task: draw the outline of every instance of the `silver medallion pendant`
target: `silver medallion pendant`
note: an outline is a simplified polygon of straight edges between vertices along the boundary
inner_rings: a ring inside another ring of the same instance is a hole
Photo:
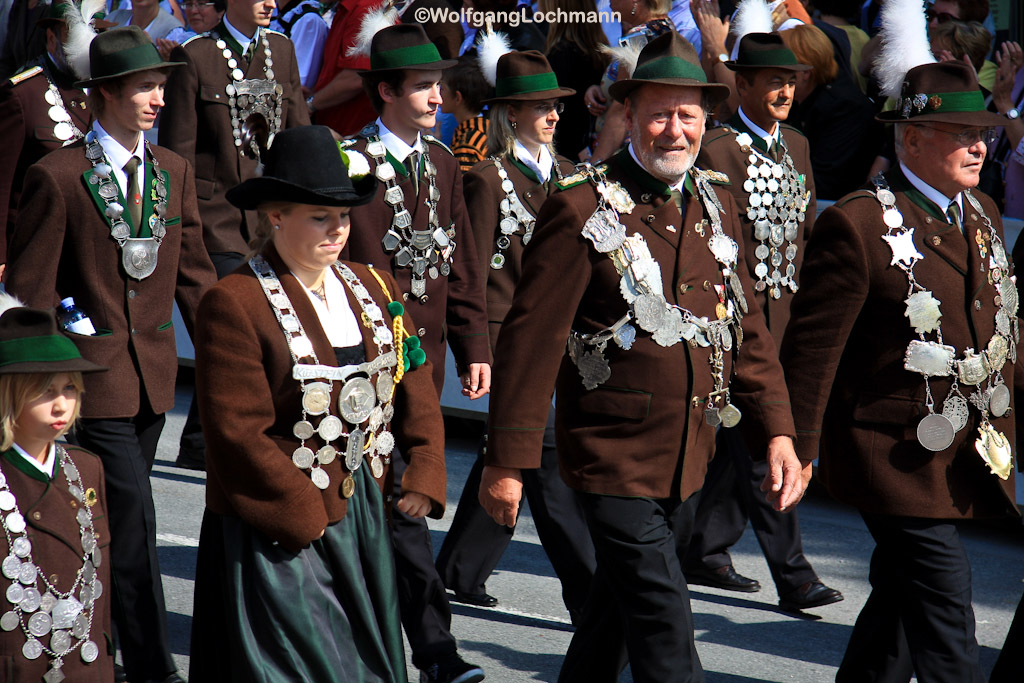
[[[925,448],[934,452],[943,451],[952,444],[956,431],[951,421],[941,414],[930,414],[921,420],[917,428],[917,435],[919,443]]]
[[[294,424],[293,429],[293,435],[297,438],[303,441],[312,437],[315,432],[313,425],[308,420],[302,420]]]
[[[304,446],[300,446],[293,451],[292,458],[293,462],[297,468],[304,470],[312,466],[314,461],[315,456],[313,452],[310,448]]]
[[[322,419],[317,429],[319,436],[326,442],[334,441],[342,435],[343,427],[341,420],[331,414]]]
[[[160,244],[155,238],[135,238],[127,237],[122,247],[122,264],[127,274],[134,279],[141,280],[151,275],[157,266],[158,252]]]
[[[310,471],[311,480],[316,487],[321,490],[325,490],[329,485],[330,481],[329,476],[321,467],[315,467]]]
[[[361,430],[357,429],[352,431],[349,437],[345,454],[345,467],[351,472],[358,470],[362,463],[363,457],[363,449],[365,442],[365,433]]]
[[[370,465],[371,473],[375,479],[378,479],[384,475],[384,467],[381,458],[375,456],[370,458]]]
[[[375,406],[377,401],[376,391],[370,381],[364,378],[355,378],[346,382],[342,389],[339,397],[338,406],[342,416],[348,423],[356,425],[360,424],[367,419]]]
[[[596,210],[586,222],[582,232],[583,236],[590,240],[598,252],[607,253],[615,250],[622,246],[626,236],[625,226],[619,222],[615,213],[610,210]]]
[[[705,420],[707,424],[713,427],[716,427],[722,423],[720,411],[715,404],[710,404],[705,410]]]
[[[326,383],[320,382],[315,382],[306,385],[303,389],[302,405],[305,411],[312,415],[320,415],[326,413],[329,408],[331,398],[330,387]]]
[[[320,448],[316,455],[317,460],[321,466],[329,464],[335,460],[337,456],[337,452],[335,448],[329,445],[323,446],[325,447]]]
[[[639,296],[633,303],[633,311],[638,325],[647,332],[656,332],[663,324],[667,310],[666,302],[663,296],[650,294]]]
[[[727,403],[719,412],[719,416],[723,427],[732,428],[738,425],[742,417],[742,412],[731,403]]]
[[[989,410],[996,418],[1001,417],[1006,414],[1009,408],[1011,397],[1010,392],[1005,384],[1000,384],[991,390],[989,398]]]
[[[583,381],[583,384],[586,389],[591,390],[608,380],[611,376],[611,370],[608,362],[601,350],[596,349],[585,352],[579,360],[577,367]]]
[[[94,641],[91,640],[82,645],[81,650],[81,657],[84,662],[91,663],[97,659],[99,654],[99,649],[97,645]]]
[[[968,402],[963,398],[955,394],[951,394],[944,400],[942,411],[942,415],[948,419],[953,426],[955,432],[958,432],[966,426],[969,416],[969,409]]]

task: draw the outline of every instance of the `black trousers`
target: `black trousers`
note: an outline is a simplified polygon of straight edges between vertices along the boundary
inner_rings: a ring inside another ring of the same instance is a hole
[[[196,463],[201,462],[205,463],[205,441],[203,436],[195,391],[192,396],[189,410],[179,442],[179,456]],[[218,252],[209,254],[219,280],[237,269],[244,261],[244,255],[234,252]]]
[[[134,418],[83,419],[68,440],[97,454],[103,462],[111,538],[109,558],[112,574],[112,614],[128,679],[134,683],[163,680],[177,669],[169,650],[166,611],[156,545],[156,517],[150,478],[158,442],[165,420],[164,414],[154,415],[143,390],[143,404]]]
[[[759,488],[768,470],[768,462],[763,459],[754,461],[742,433],[736,429],[719,429],[716,441],[716,456],[710,464],[697,509],[693,535],[684,567],[714,569],[733,564],[728,550],[741,538],[749,519],[766,560],[780,596],[818,578],[803,552],[797,510],[784,513],[776,512]]]
[[[1017,683],[1024,670],[1024,597],[1019,602],[999,656],[995,664],[989,679],[989,683]]]
[[[837,683],[907,683],[915,672],[919,683],[980,683],[984,680],[979,663],[979,649],[975,635],[975,620],[972,604],[971,568],[955,523],[949,521],[862,513],[863,518],[876,543],[869,574],[872,591],[857,620],[836,679]]]
[[[450,631],[451,621],[451,609],[445,587],[435,568],[432,541],[425,519],[415,519],[399,511],[395,506],[401,495],[401,480],[407,466],[397,449],[392,456],[392,468],[394,475],[393,501],[391,505],[392,523],[392,535],[397,575],[399,602],[402,624],[410,643],[413,663],[417,668],[424,669],[437,660],[457,651],[457,643]]]
[[[694,643],[693,620],[689,595],[681,564],[692,529],[696,502],[693,496],[687,501],[632,498],[578,493],[596,550],[597,568],[583,616],[572,639],[559,676],[559,683],[616,683],[628,660],[635,683],[701,683],[705,678]]]
[[[561,583],[563,600],[575,623],[580,617],[596,567],[594,549],[579,502],[573,492],[561,479],[554,439],[554,411],[552,407],[545,432],[540,469],[522,470],[524,491],[543,547]],[[448,589],[466,593],[486,593],[485,585],[512,539],[514,528],[497,524],[480,505],[478,495],[484,462],[482,447],[464,487],[452,524],[442,544],[436,563],[438,572]]]

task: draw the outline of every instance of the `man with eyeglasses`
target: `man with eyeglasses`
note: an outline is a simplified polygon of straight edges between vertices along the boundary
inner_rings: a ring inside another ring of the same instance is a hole
[[[818,475],[834,498],[857,507],[876,543],[870,570],[871,593],[856,622],[836,681],[922,681],[982,682],[971,597],[971,568],[957,527],[966,519],[1017,517],[1012,474],[1013,405],[1024,383],[1016,356],[1019,338],[1018,297],[998,209],[990,198],[976,191],[982,164],[1002,117],[987,111],[973,68],[961,62],[917,65],[894,82],[903,84],[896,108],[877,117],[894,125],[898,165],[863,189],[846,196],[820,215],[810,238],[781,351],[798,434],[797,449],[800,458],[820,457]]]
[[[930,7],[925,10],[925,14],[930,30],[942,23],[950,21],[970,22],[971,21],[984,22],[989,13],[989,0],[935,0]]]
[[[162,56],[167,59],[174,47],[185,42],[191,38],[211,30],[220,22],[225,10],[225,0],[206,1],[202,0],[185,0],[180,6],[186,17],[187,25],[173,30],[164,38],[155,41]]]

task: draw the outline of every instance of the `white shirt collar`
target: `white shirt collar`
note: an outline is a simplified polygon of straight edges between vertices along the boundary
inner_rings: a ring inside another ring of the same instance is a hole
[[[629,143],[628,150],[634,161],[642,168],[649,173],[650,172],[640,161],[636,153],[632,142]],[[685,193],[685,188],[686,173],[676,184],[670,186],[670,189],[675,190],[683,194]]]
[[[414,145],[410,146],[396,134],[391,131],[385,126],[379,117],[376,122],[378,129],[378,134],[381,141],[396,160],[400,162],[404,163],[407,157],[414,151],[418,151],[422,153],[423,149],[421,135],[417,131],[417,137]]]
[[[54,463],[56,455],[55,444],[51,441],[45,462],[41,463],[34,457],[30,455],[16,443],[13,444],[13,448],[17,454],[37,469],[49,479],[52,479],[54,470]]]
[[[955,198],[951,199],[929,185],[915,174],[900,160],[900,168],[910,183],[923,194],[928,199],[937,205],[944,215],[951,201],[956,201],[960,210],[961,218],[964,214],[962,193],[958,193]]]
[[[778,137],[780,129],[778,122],[775,123],[774,132],[770,133],[764,130],[748,118],[741,107],[738,110],[739,116],[746,126],[756,135],[765,141],[767,147],[771,149],[773,143],[778,141]]]
[[[554,159],[546,145],[541,145],[540,160],[535,159],[528,149],[517,139],[515,143],[514,151],[516,158],[533,171],[538,177],[542,183],[546,183],[551,177]]]
[[[246,36],[231,24],[226,15],[223,18],[224,23],[229,33],[238,43],[243,48],[243,53],[247,50],[249,45],[259,32],[258,27],[256,33],[252,36]]]
[[[123,195],[127,196],[126,188],[127,178],[124,168],[130,158],[134,156],[140,160],[140,169],[144,169],[144,155],[145,145],[144,137],[140,132],[135,149],[131,151],[128,150],[105,130],[98,119],[93,122],[93,129],[108,161],[112,167]],[[137,175],[140,190],[142,188],[144,172]]]

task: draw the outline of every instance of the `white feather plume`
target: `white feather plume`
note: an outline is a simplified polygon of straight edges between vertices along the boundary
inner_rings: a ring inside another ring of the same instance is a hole
[[[736,44],[738,44],[741,38],[750,33],[771,33],[773,29],[773,22],[771,9],[765,0],[742,0],[738,4],[734,19],[731,25],[731,31],[736,37]]]
[[[362,21],[359,32],[354,43],[348,50],[346,54],[350,57],[361,56],[369,56],[371,49],[372,39],[376,33],[399,22],[399,14],[392,0],[386,0],[381,6],[367,14]]]
[[[25,304],[15,296],[4,291],[0,291],[0,317],[7,311],[11,309],[25,306]]]
[[[604,54],[609,56],[613,62],[618,62],[619,66],[618,79],[629,78],[635,69],[640,54],[644,46],[635,41],[630,41],[623,45],[610,46],[604,45],[599,46],[600,51]]]
[[[90,44],[97,34],[91,23],[93,18],[96,14],[105,12],[106,4],[105,0],[81,0],[81,4],[71,3],[72,7],[66,17],[68,28],[68,38],[63,47],[67,59],[67,63],[78,77],[83,80],[89,79],[91,74],[89,52]]]
[[[923,0],[886,0],[881,9],[881,47],[873,65],[875,75],[880,84],[882,93],[889,97],[900,97],[903,80],[909,70],[917,66],[937,61],[930,50]]]
[[[479,67],[485,79],[492,87],[496,87],[496,77],[497,64],[501,56],[513,51],[507,35],[499,32],[483,30],[479,39],[477,50]]]

